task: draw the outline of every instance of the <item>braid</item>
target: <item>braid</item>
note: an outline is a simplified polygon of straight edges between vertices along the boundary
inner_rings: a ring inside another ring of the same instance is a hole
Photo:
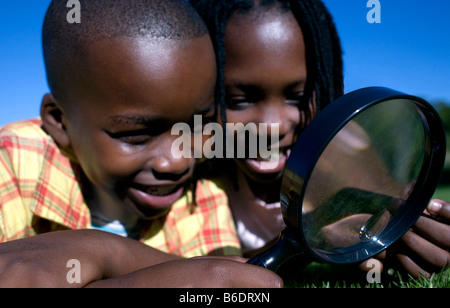
[[[330,14],[321,1],[315,0],[298,0],[291,1],[292,11],[302,29],[304,36],[306,51],[308,78],[313,85],[309,84],[316,96],[317,106],[319,110],[326,106],[332,101],[343,94],[343,71],[342,52],[340,42],[335,25]]]
[[[210,32],[216,54],[217,62],[217,81],[215,98],[216,112],[216,118],[217,116],[217,112],[220,111],[221,120],[224,125],[227,121],[226,116],[226,102],[225,79],[225,31],[228,20],[233,13],[237,10],[241,11],[251,9],[251,0],[236,0],[232,1],[216,0],[190,0],[190,2],[203,18]],[[224,131],[224,141],[226,136],[226,131]]]

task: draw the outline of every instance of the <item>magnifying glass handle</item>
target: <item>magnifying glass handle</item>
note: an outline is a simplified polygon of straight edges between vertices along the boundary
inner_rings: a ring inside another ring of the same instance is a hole
[[[289,229],[285,229],[281,234],[274,246],[263,252],[254,256],[247,261],[247,263],[259,266],[277,272],[284,263],[290,259],[297,256],[304,256],[305,254],[299,243],[295,239],[293,232]],[[305,260],[305,264],[307,263]]]

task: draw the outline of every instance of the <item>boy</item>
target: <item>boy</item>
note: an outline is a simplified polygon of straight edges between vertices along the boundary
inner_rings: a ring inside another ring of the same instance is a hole
[[[171,136],[171,127],[177,122],[190,122],[194,114],[206,114],[212,107],[216,75],[214,53],[206,28],[194,11],[182,0],[85,1],[81,5],[81,24],[68,24],[66,1],[56,0],[50,4],[44,23],[43,44],[48,83],[52,93],[44,96],[41,106],[41,118],[9,125],[0,131],[1,184],[0,203],[0,242],[0,260],[0,286],[59,286],[65,284],[68,259],[76,259],[85,264],[81,286],[106,277],[113,279],[100,282],[102,286],[131,285],[145,286],[196,285],[213,285],[262,286],[281,285],[280,279],[273,274],[255,267],[228,260],[210,258],[186,260],[163,254],[129,239],[93,231],[70,231],[39,235],[50,231],[93,228],[107,230],[139,240],[162,251],[186,257],[205,255],[238,253],[239,246],[223,194],[209,182],[199,182],[196,192],[197,206],[189,205],[191,198],[187,192],[193,172],[194,159],[176,158],[171,155],[171,144],[178,136]],[[183,271],[200,273],[197,277],[178,275]],[[17,239],[36,235],[34,238],[10,242]],[[234,267],[242,274],[232,276]],[[117,278],[145,267],[142,271]],[[217,268],[221,269],[210,272],[206,269]]]

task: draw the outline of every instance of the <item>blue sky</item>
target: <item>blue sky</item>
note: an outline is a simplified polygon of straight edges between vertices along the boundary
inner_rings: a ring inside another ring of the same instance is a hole
[[[450,102],[450,0],[379,0],[381,5],[381,23],[368,24],[366,16],[370,9],[366,7],[368,0],[324,0],[335,20],[343,45],[344,57],[346,92],[363,87],[377,85],[386,86],[433,101],[442,100]],[[26,119],[38,116],[40,101],[43,95],[48,91],[43,64],[40,37],[41,25],[49,0],[1,0],[0,5],[0,126],[12,121]]]

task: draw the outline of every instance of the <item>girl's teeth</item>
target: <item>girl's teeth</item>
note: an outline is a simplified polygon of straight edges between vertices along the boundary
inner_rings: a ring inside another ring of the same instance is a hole
[[[273,153],[272,153],[270,157],[270,161],[278,161],[283,154],[284,153],[279,152],[281,151],[277,151]]]
[[[277,161],[284,155],[282,151],[280,150],[275,151],[271,151],[265,150],[267,151],[260,151],[259,160],[264,161]]]

